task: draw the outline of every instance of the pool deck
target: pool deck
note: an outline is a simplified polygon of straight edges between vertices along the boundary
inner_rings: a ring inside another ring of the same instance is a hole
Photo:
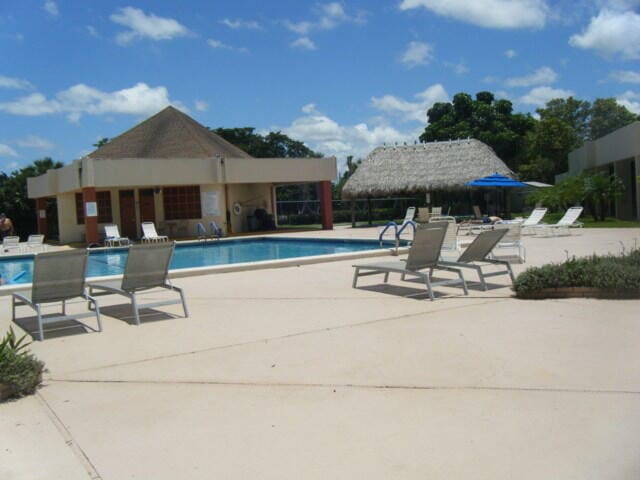
[[[0,405],[0,479],[9,479],[362,479],[640,479],[640,301],[581,299],[522,301],[512,298],[506,276],[491,278],[492,289],[484,293],[473,281],[467,298],[457,288],[438,287],[438,299],[430,303],[422,286],[392,278],[386,287],[377,276],[362,278],[357,289],[351,289],[352,265],[368,260],[349,260],[249,272],[236,272],[180,278],[175,283],[185,289],[191,316],[185,319],[152,312],[139,328],[128,323],[118,297],[102,297],[104,331],[99,334],[72,330],[32,344],[32,351],[48,365],[43,387],[33,396]],[[525,238],[528,264],[513,266],[517,273],[528,266],[594,253],[616,253],[640,243],[640,229],[582,229],[569,237]],[[286,234],[302,237],[376,238],[377,230],[340,228],[333,231]],[[10,327],[10,297],[0,297],[0,335]],[[178,315],[179,305],[160,309]]]

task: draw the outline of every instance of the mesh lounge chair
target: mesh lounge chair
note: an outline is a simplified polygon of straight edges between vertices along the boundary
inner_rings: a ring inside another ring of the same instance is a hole
[[[538,224],[536,227],[535,233],[544,236],[562,235],[560,234],[570,235],[570,227],[576,227],[581,228],[583,224],[577,221],[583,211],[583,207],[570,207],[565,213],[563,217],[555,224]]]
[[[139,309],[145,307],[153,307],[174,304],[182,304],[184,316],[189,317],[183,290],[178,287],[171,285],[168,281],[168,271],[175,244],[176,243],[162,243],[142,245],[134,245],[130,247],[123,277],[121,282],[105,283],[89,283],[89,291],[90,295],[99,295],[118,294],[130,299],[136,324],[140,325]],[[155,288],[162,288],[178,292],[180,299],[167,300],[143,304],[138,304],[136,294],[142,291],[150,290]]]
[[[116,246],[129,245],[130,241],[128,237],[121,237],[119,231],[118,225],[113,224],[109,224],[104,226],[105,234],[104,242],[105,246],[113,247]]]
[[[458,228],[459,228],[454,217],[450,216],[434,216],[429,219],[429,225],[440,224],[447,229],[446,230],[445,237],[440,251],[455,251],[459,250],[459,246],[457,238]]]
[[[440,251],[445,235],[445,229],[440,225],[432,226],[422,228],[417,231],[406,262],[400,260],[360,265],[354,265],[355,270],[353,280],[352,287],[356,289],[358,277],[380,274],[384,274],[384,283],[388,282],[389,273],[400,273],[403,281],[406,276],[417,277],[425,283],[430,299],[434,300],[433,286],[444,285],[460,285],[467,296],[468,292],[462,273],[459,269],[442,265],[439,261]],[[450,271],[457,274],[459,278],[433,281],[432,274],[435,269]]]
[[[15,252],[22,252],[22,247],[20,243],[20,239],[19,236],[8,236],[4,237],[2,247],[4,252],[8,253]]]
[[[527,234],[528,232],[535,233],[531,231],[542,221],[542,220],[546,214],[548,208],[535,208],[531,213],[528,218],[523,221],[521,225],[522,227],[522,235]]]
[[[46,251],[47,246],[44,242],[44,235],[40,234],[33,234],[28,237],[27,241],[24,246],[24,250],[28,252]]]
[[[88,253],[84,250],[44,253],[34,256],[34,272],[31,292],[17,292],[12,294],[12,320],[16,320],[16,306],[27,305],[36,311],[38,326],[38,340],[44,340],[43,324],[62,320],[83,318],[95,316],[98,324],[98,331],[102,331],[99,306],[94,298],[86,294],[85,283],[85,275]],[[77,297],[82,297],[94,306],[94,311],[80,314],[66,315],[66,301]],[[45,304],[62,302],[62,313],[59,315],[42,317],[42,308]]]
[[[154,222],[142,222],[141,226],[143,234],[142,238],[142,242],[148,242],[146,243],[155,242],[165,242],[169,240],[168,236],[162,235],[158,235],[155,226]]]
[[[460,256],[457,261],[442,261],[439,263],[455,268],[467,268],[474,269],[477,273],[483,289],[488,290],[486,283],[485,278],[493,276],[508,274],[513,282],[515,279],[509,262],[488,258],[493,249],[507,233],[507,229],[499,229],[487,231],[480,233],[468,247],[463,252]],[[487,273],[483,272],[482,267],[487,265],[502,265],[506,267],[506,270],[495,271]]]

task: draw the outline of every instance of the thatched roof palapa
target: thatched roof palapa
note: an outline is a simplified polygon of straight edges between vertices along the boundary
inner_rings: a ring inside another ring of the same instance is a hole
[[[218,156],[229,158],[252,158],[250,155],[211,131],[187,115],[170,106],[115,138],[87,156],[95,159],[106,158],[111,159],[134,158],[212,158]]]
[[[411,145],[378,147],[372,151],[346,183],[342,191],[342,198],[385,196],[404,193],[408,194],[439,190],[450,190],[464,188],[466,183],[485,176],[497,173],[514,178],[514,174],[501,159],[497,157],[492,148],[480,141],[473,139],[459,140]]]

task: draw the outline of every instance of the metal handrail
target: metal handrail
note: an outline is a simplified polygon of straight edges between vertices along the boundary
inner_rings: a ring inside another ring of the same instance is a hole
[[[410,221],[405,222],[397,232],[396,236],[399,243],[400,236],[406,228],[410,225],[411,225],[413,229],[414,236],[415,238],[415,234],[417,227],[417,226],[416,222],[410,220]]]
[[[389,228],[393,227],[394,231],[394,236],[396,240],[396,245],[398,241],[398,225],[393,221],[389,221],[385,226],[381,232],[379,236],[379,242],[381,247],[383,243],[383,237],[386,232]]]

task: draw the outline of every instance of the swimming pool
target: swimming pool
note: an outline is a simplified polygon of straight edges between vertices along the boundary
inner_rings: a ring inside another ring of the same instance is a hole
[[[377,240],[314,239],[259,237],[255,238],[185,243],[187,244],[177,244],[170,268],[172,270],[178,270],[253,262],[261,262],[315,256],[329,255],[387,249],[394,245],[387,241],[382,248]],[[128,252],[127,248],[115,248],[90,251],[88,270],[88,277],[98,277],[123,274]],[[0,274],[6,284],[19,284],[30,283],[32,279],[33,256],[23,256],[0,259]]]

